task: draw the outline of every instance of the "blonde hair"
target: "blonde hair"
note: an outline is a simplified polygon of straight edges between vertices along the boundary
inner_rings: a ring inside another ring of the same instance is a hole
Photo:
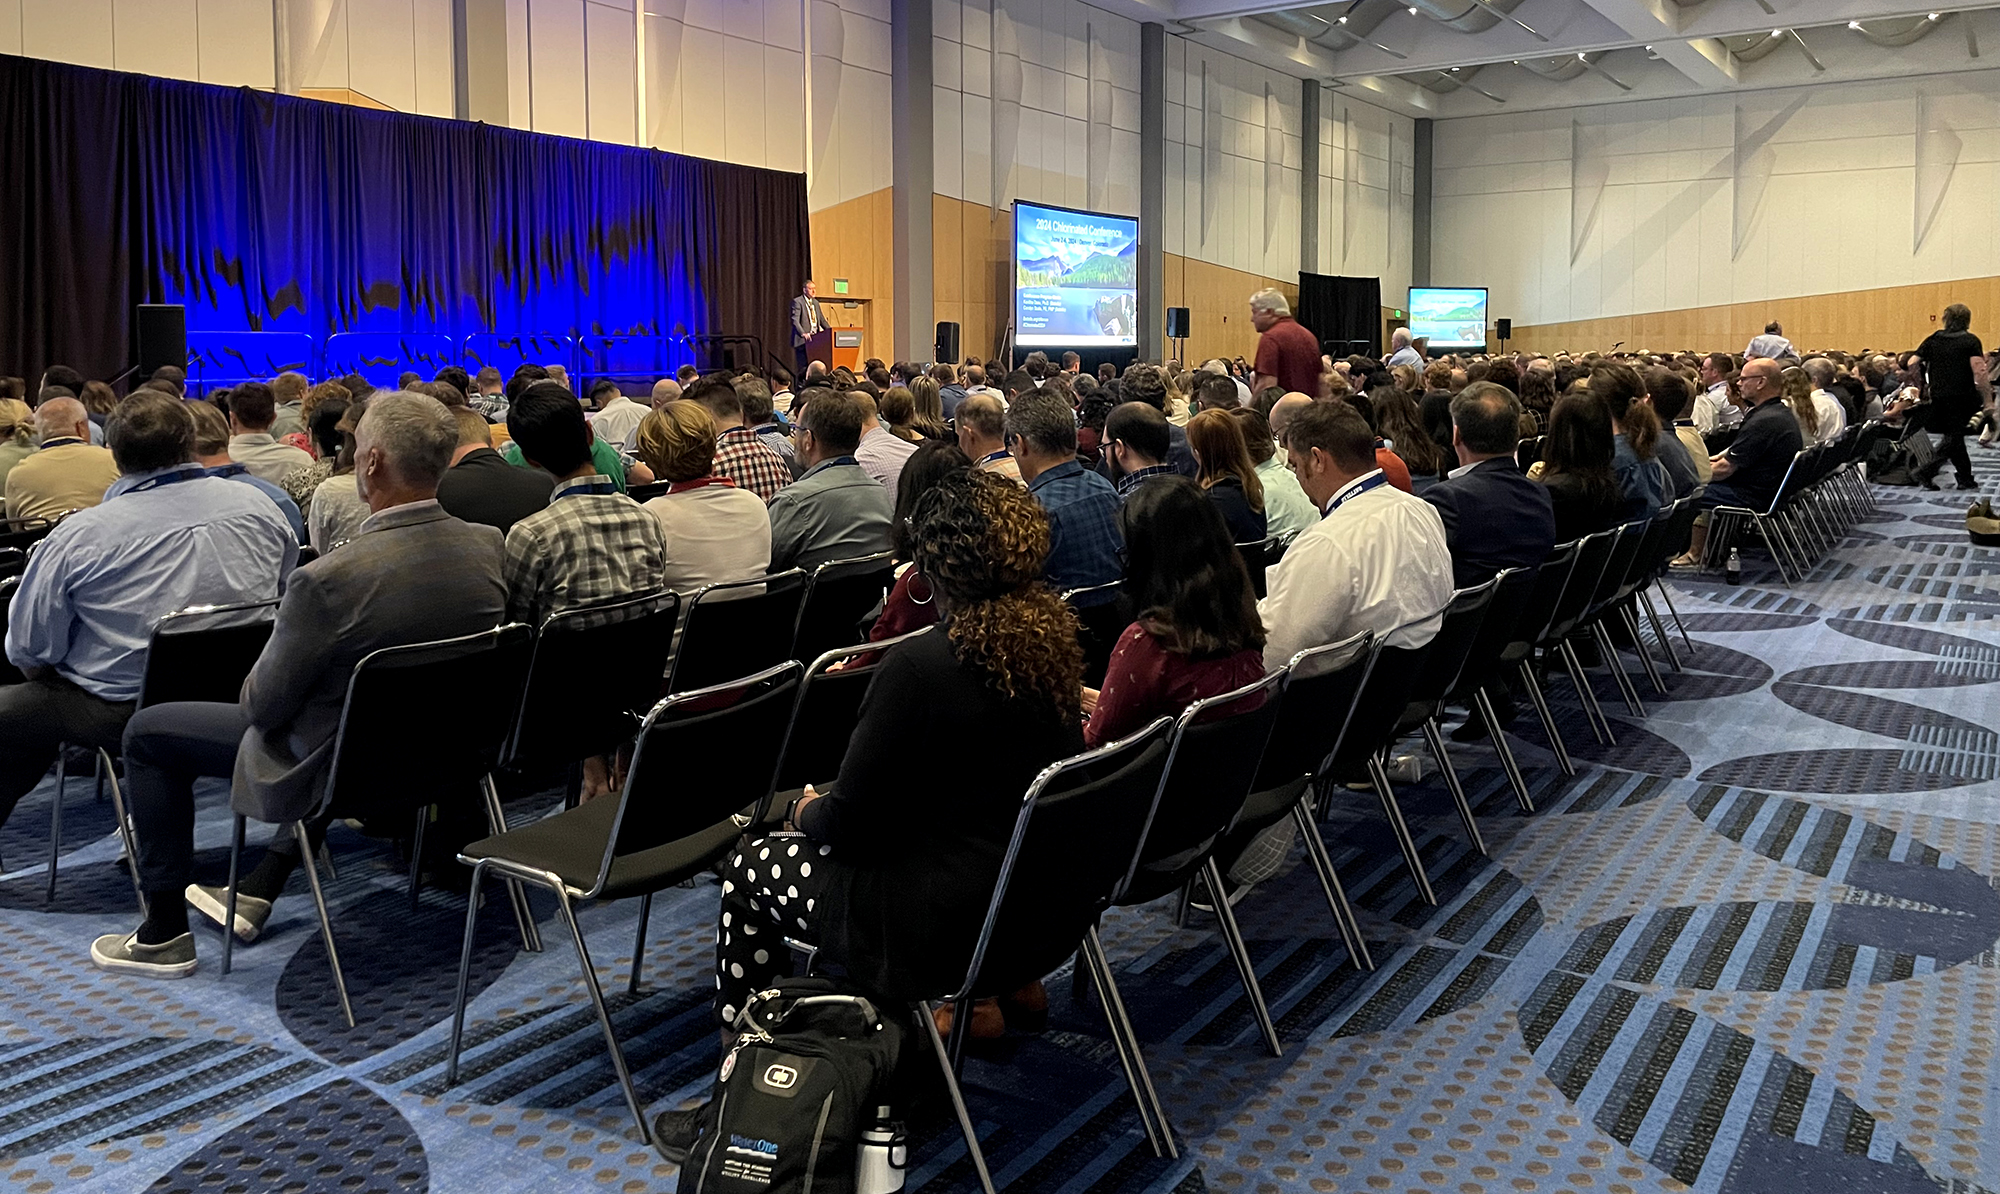
[[[34,435],[34,420],[33,411],[24,400],[10,399],[0,399],[0,441],[14,441],[32,443]]]
[[[718,432],[712,415],[699,402],[675,401],[650,411],[642,420],[637,433],[636,454],[662,477],[671,482],[691,481],[708,475],[712,472]]]

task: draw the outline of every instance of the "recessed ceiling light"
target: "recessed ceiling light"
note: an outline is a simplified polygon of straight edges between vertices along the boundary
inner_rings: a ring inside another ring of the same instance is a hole
[[[1852,20],[1847,23],[1847,27],[1851,30],[1862,31],[1862,24],[1857,20]]]
[[[1409,15],[1415,16],[1420,15],[1419,10],[1415,7],[1410,7],[1408,10]]]
[[[1928,20],[1933,21],[1937,21],[1941,19],[1941,13],[1933,12],[1928,15]]]
[[[1345,25],[1348,21],[1347,16],[1343,15],[1338,18],[1336,23]]]
[[[1783,30],[1775,29],[1770,32],[1770,37],[1774,39],[1781,38],[1783,35]]]

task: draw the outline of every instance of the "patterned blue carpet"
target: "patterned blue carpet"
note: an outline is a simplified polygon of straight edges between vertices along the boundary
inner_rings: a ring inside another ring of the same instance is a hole
[[[1966,545],[1960,498],[1901,489],[1799,588],[1779,588],[1755,560],[1741,589],[1698,578],[1671,582],[1693,644],[1663,698],[1638,680],[1650,717],[1630,718],[1607,676],[1596,674],[1618,745],[1597,746],[1565,681],[1552,690],[1580,775],[1563,779],[1526,718],[1516,743],[1542,811],[1522,815],[1485,747],[1453,747],[1492,854],[1470,853],[1436,779],[1401,787],[1441,906],[1419,902],[1371,795],[1343,801],[1328,839],[1381,968],[1366,974],[1349,965],[1307,867],[1258,888],[1238,907],[1287,1051],[1266,1054],[1212,922],[1198,915],[1181,931],[1157,904],[1111,917],[1105,940],[1183,1149],[1178,1161],[1156,1159],[1146,1146],[1095,1003],[1075,1001],[1067,973],[1051,978],[1052,1023],[968,1063],[969,1096],[999,1182],[1023,1191],[1844,1191],[2000,1191],[2000,891],[2000,739],[2000,552]],[[398,861],[379,844],[336,828],[331,898],[360,1026],[344,1028],[307,898],[281,901],[268,935],[219,975],[219,936],[201,934],[202,969],[179,984],[107,976],[87,965],[89,940],[135,921],[108,814],[87,777],[70,782],[60,896],[42,901],[51,780],[0,831],[0,1100],[0,1191],[632,1191],[672,1189],[675,1174],[633,1135],[561,927],[542,906],[546,953],[523,954],[499,899],[481,916],[467,1065],[449,1090],[441,1074],[463,898],[438,889],[408,911]],[[635,907],[590,907],[582,918],[644,1096],[661,1107],[703,1090],[715,1059],[708,1010],[712,882],[656,900],[640,992],[626,994]],[[917,1142],[909,1188],[932,1194],[976,1188],[954,1132]],[[208,792],[200,825],[203,864],[220,877],[228,829],[220,791]]]

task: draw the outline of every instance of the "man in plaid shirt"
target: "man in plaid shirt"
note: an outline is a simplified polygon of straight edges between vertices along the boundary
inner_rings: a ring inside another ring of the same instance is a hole
[[[793,480],[792,473],[783,456],[754,431],[745,426],[743,401],[732,384],[719,376],[696,381],[683,392],[684,399],[698,402],[713,415],[718,432],[713,471],[716,476],[729,478],[737,487],[754,493],[767,504],[778,491]]]
[[[538,627],[548,616],[566,609],[649,592],[661,587],[665,555],[664,532],[656,517],[617,489],[611,478],[598,474],[591,457],[592,432],[575,397],[555,382],[539,382],[528,388],[508,409],[507,428],[530,466],[545,469],[558,479],[548,507],[515,521],[506,538],[502,566],[509,619]]]

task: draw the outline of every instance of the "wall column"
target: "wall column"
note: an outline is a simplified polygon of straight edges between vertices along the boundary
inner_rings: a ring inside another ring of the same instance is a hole
[[[1140,360],[1160,360],[1166,357],[1163,243],[1165,227],[1165,28],[1159,22],[1141,24],[1139,228],[1137,271],[1137,349]]]
[[[1414,144],[1412,220],[1412,286],[1427,287],[1432,285],[1432,241],[1431,232],[1433,197],[1434,119],[1420,118],[1415,121]]]
[[[934,150],[933,95],[933,0],[891,0],[893,168],[893,281],[894,307],[893,352],[896,359],[926,361],[934,357],[933,237]]]
[[[1301,250],[1299,267],[1302,272],[1319,273],[1320,132],[1322,87],[1317,79],[1302,80],[1301,105],[1301,213],[1300,218]]]

